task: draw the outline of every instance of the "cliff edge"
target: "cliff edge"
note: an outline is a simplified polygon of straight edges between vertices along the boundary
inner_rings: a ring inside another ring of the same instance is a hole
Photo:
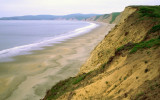
[[[80,72],[76,77],[72,77],[58,83],[49,90],[43,100],[56,100],[54,99],[61,100],[138,100],[158,100],[160,97],[160,37],[160,6],[129,6],[131,7],[126,7],[124,11],[120,14],[120,18],[118,23],[104,38],[95,48],[91,53],[89,58],[81,68]]]

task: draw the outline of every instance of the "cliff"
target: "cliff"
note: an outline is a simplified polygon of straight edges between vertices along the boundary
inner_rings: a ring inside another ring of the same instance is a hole
[[[94,21],[108,23],[113,24],[117,24],[119,22],[120,18],[121,17],[120,12],[113,12],[115,13],[101,15],[95,16],[85,19],[87,21]]]
[[[138,7],[135,6],[131,7],[126,7],[124,11],[121,13],[120,18],[118,23],[104,38],[95,48],[91,53],[89,58],[81,68],[80,72],[76,77],[72,77],[58,83],[49,90],[43,100],[52,100],[56,99],[61,100],[117,100],[137,100],[135,99],[144,100],[158,100],[160,97],[160,37],[160,6],[140,6]]]

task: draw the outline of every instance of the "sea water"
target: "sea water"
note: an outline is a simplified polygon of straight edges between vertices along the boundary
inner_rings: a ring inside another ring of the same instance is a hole
[[[50,46],[54,44],[55,43],[59,43],[61,42],[79,35],[87,33],[89,31],[94,28],[98,26],[97,24],[80,21],[63,21],[43,20],[17,20],[1,20],[0,23],[0,62],[12,61],[13,60],[12,57],[15,56],[19,55],[30,54],[32,50],[38,50],[43,49],[42,47],[46,46]]]

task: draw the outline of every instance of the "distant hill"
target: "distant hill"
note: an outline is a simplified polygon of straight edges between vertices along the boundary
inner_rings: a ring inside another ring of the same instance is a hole
[[[0,20],[57,20],[61,19],[66,20],[83,20],[94,16],[101,15],[99,14],[81,14],[77,13],[79,14],[72,14],[60,16],[52,15],[34,15],[20,16],[8,17],[4,17],[0,18]]]
[[[120,18],[119,19],[121,12],[114,12],[110,14],[99,15],[91,17],[86,19],[86,21],[93,21],[104,22],[113,24],[118,23]]]

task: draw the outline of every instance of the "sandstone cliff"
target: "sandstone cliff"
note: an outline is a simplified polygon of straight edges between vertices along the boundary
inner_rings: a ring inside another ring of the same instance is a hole
[[[91,55],[84,65],[81,68],[80,72],[76,77],[72,77],[63,81],[62,81],[55,85],[52,89],[48,91],[44,100],[52,100],[56,99],[61,100],[137,100],[135,99],[144,100],[158,100],[160,97],[160,37],[160,6],[148,6],[146,7],[126,7],[124,11],[120,14],[120,20],[118,23],[101,42],[91,53]]]

